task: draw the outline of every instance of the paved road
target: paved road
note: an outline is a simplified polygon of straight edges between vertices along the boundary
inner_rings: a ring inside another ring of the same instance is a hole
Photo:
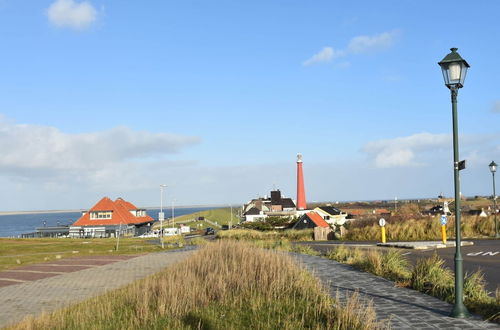
[[[467,240],[472,241],[475,245],[462,247],[462,254],[464,261],[464,271],[469,272],[473,272],[480,269],[484,272],[488,291],[494,293],[497,288],[500,288],[500,255],[500,240]],[[411,262],[415,263],[418,258],[429,257],[436,251],[445,261],[445,265],[454,270],[454,263],[455,247],[447,248],[423,250],[404,249],[400,249]],[[391,248],[379,247],[374,246],[378,242],[350,242],[333,241],[329,242],[316,242],[304,243],[321,252],[325,253],[336,245],[341,244],[356,246],[363,249],[376,249],[386,251]]]
[[[60,261],[28,266],[8,271],[0,272],[0,324],[0,328],[19,321],[28,315],[38,315],[45,311],[50,312],[74,303],[86,300],[92,297],[102,294],[106,291],[118,288],[137,280],[160,271],[169,265],[179,261],[190,255],[194,250],[184,250],[162,252],[132,257],[120,256],[99,256],[64,259]]]
[[[294,256],[307,268],[313,271],[329,288],[331,294],[335,297],[338,291],[341,300],[345,300],[345,297],[357,291],[364,301],[372,300],[379,320],[390,320],[392,329],[471,329],[500,329],[500,325],[482,321],[475,317],[468,319],[457,319],[448,317],[453,306],[436,298],[410,289],[395,287],[393,282],[384,279],[371,274],[359,271],[345,264],[319,257],[295,254]]]

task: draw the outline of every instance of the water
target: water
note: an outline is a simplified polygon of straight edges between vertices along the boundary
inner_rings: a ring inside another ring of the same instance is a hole
[[[70,225],[81,217],[81,212],[62,212],[60,213],[44,213],[28,214],[6,215],[0,215],[0,237],[17,237],[22,234],[34,232],[37,228],[45,226]],[[175,208],[175,217],[196,212],[212,209],[214,207],[200,207],[198,208]],[[158,221],[158,215],[159,209],[148,209],[146,213]],[[172,217],[172,210],[164,207],[165,219]]]

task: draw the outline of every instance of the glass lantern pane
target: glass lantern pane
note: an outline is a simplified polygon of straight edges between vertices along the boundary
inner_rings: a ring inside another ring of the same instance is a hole
[[[463,87],[467,71],[468,68],[465,63],[461,63],[461,72],[460,83]]]
[[[449,84],[448,67],[444,65],[442,67],[442,72],[445,85],[448,85]]]
[[[450,83],[459,83],[461,80],[461,72],[462,67],[460,63],[450,63],[449,67],[448,67]]]

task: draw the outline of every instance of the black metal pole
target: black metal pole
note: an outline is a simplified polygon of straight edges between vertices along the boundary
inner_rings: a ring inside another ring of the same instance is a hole
[[[497,215],[496,195],[495,186],[495,172],[492,172],[493,182],[493,192],[494,212],[495,230],[495,238],[500,238],[498,226]]]
[[[461,208],[460,189],[459,166],[458,128],[457,109],[457,100],[458,88],[451,88],[452,113],[453,123],[453,145],[454,167],[455,208],[455,240],[456,244],[455,263],[455,304],[451,313],[451,317],[464,318],[470,315],[463,303],[463,282],[464,278],[463,273],[463,260],[461,252]]]

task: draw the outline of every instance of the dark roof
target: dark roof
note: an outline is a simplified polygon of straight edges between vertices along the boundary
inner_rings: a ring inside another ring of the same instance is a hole
[[[296,206],[291,198],[282,198],[281,200],[281,204],[283,208],[295,208]]]
[[[319,208],[325,212],[331,215],[339,215],[341,212],[341,210],[337,208],[330,206],[320,206]]]
[[[260,214],[260,210],[258,208],[254,207],[251,208],[251,209],[244,213],[244,215],[256,215]]]

